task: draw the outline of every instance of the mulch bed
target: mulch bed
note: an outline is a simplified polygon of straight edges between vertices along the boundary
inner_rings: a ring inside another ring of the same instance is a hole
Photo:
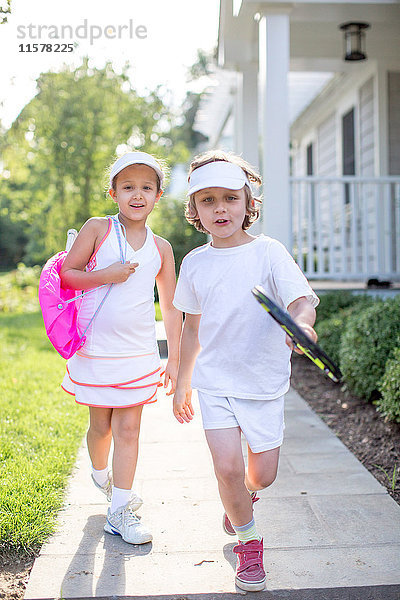
[[[292,385],[311,407],[335,433],[339,438],[386,489],[396,502],[400,505],[400,425],[386,421],[381,414],[376,411],[375,406],[351,395],[346,391],[344,385],[331,382],[328,378],[305,357],[293,353],[292,366]],[[395,467],[398,474],[394,488],[392,490],[392,478]]]

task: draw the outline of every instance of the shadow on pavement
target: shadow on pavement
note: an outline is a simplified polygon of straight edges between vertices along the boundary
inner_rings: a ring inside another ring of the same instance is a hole
[[[73,598],[72,594],[76,594],[76,590],[79,589],[79,599],[98,597],[95,591],[108,587],[112,589],[113,598],[124,597],[126,581],[125,574],[125,564],[133,558],[139,557],[149,554],[152,549],[152,543],[137,545],[126,544],[120,536],[114,536],[104,532],[105,514],[90,515],[83,530],[83,535],[81,541],[64,577],[60,591],[60,598]],[[98,577],[94,575],[96,555],[99,556],[98,560],[103,562],[101,572]]]

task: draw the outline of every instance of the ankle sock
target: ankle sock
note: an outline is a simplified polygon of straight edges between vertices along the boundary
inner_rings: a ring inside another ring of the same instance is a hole
[[[261,536],[258,535],[254,519],[254,517],[249,523],[243,526],[238,526],[231,524],[236,533],[240,542],[245,543],[251,540],[257,539],[259,541],[261,540]]]
[[[102,486],[106,484],[108,480],[108,474],[109,470],[108,465],[106,468],[98,470],[92,467],[92,474],[94,479],[98,485]]]
[[[131,496],[131,489],[123,489],[112,486],[112,495],[110,511],[112,513],[116,511],[119,508],[126,505],[129,501]]]

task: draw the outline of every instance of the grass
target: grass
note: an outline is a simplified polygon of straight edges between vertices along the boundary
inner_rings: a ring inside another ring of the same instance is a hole
[[[87,410],[75,404],[73,398],[62,391],[59,384],[64,372],[64,362],[51,347],[45,334],[40,313],[0,315],[0,415],[0,554],[17,553],[21,555],[34,554],[54,530],[56,514],[62,504],[65,485],[87,425]]]
[[[156,321],[163,321],[160,307],[159,302],[155,302],[155,317]]]

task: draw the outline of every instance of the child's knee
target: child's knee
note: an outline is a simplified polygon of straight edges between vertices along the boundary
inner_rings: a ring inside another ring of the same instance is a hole
[[[232,464],[231,465],[228,461],[218,465],[214,465],[215,474],[219,482],[220,482],[227,486],[234,485],[239,481],[243,481],[244,477],[243,467]]]
[[[88,432],[90,434],[91,432],[95,434],[96,436],[101,437],[106,437],[111,436],[111,423],[108,421],[102,421],[98,420],[100,421],[92,421],[90,424]]]
[[[140,429],[140,425],[136,423],[126,422],[121,422],[113,431],[113,435],[114,439],[126,443],[130,444],[138,441]]]
[[[275,480],[277,475],[277,471],[270,471],[272,472],[262,473],[256,474],[248,477],[249,482],[252,490],[261,490],[266,488],[270,486]]]

